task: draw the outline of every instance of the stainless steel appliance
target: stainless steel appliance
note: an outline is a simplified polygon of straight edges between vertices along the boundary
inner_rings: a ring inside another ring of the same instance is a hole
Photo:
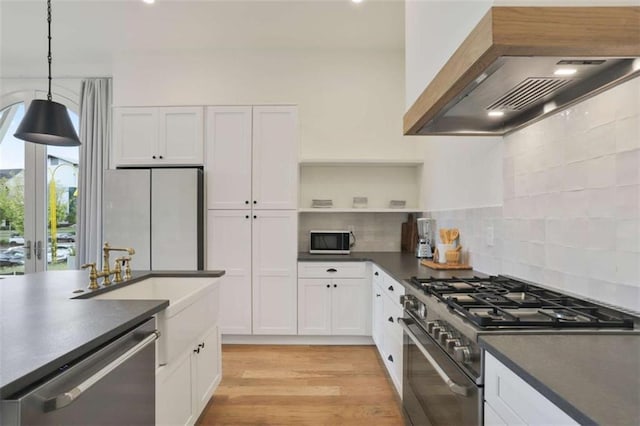
[[[628,314],[505,276],[477,277],[469,278],[412,278],[402,301],[404,306],[404,318],[398,319],[404,331],[403,404],[406,413],[413,425],[480,425],[483,418],[483,354],[478,343],[478,337],[483,334],[512,333],[639,333],[640,320]]]
[[[150,425],[155,423],[155,342],[159,334],[155,329],[155,319],[148,320],[95,351],[70,364],[61,366],[55,375],[1,402],[0,423],[7,426],[20,425],[119,425],[127,424]]]
[[[416,248],[416,258],[429,258],[433,257],[432,248],[433,243],[432,232],[432,221],[427,218],[418,218],[417,222],[418,242]]]
[[[336,230],[338,231],[320,231],[312,230],[310,233],[310,246],[309,253],[316,254],[349,254],[351,245],[350,231]]]
[[[104,188],[103,209],[104,213],[103,240],[114,246],[125,247],[135,247],[136,253],[130,262],[133,270],[204,270],[204,236],[203,171],[198,168],[152,168],[150,169],[128,169],[106,170],[104,177]]]

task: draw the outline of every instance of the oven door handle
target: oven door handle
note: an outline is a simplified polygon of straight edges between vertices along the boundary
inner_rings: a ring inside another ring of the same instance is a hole
[[[441,378],[453,393],[463,396],[469,396],[469,388],[455,383],[437,363],[423,345],[419,341],[415,335],[409,328],[405,319],[399,317],[397,322],[401,325],[405,332],[436,371]]]

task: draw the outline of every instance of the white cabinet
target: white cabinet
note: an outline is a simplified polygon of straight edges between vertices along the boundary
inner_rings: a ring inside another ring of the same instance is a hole
[[[403,330],[396,319],[403,316],[403,310],[399,299],[404,293],[404,287],[374,264],[372,270],[373,310],[372,323],[374,341],[378,349],[379,353],[399,395],[402,396]]]
[[[334,263],[316,262],[300,262],[298,269],[298,334],[305,335],[349,335],[353,336],[370,335],[370,294],[371,288],[366,277],[366,266],[364,262],[338,262]]]
[[[253,210],[253,216],[252,245],[251,249],[252,257],[252,277],[253,333],[279,335],[296,334],[297,330],[297,212],[272,210],[257,211]]]
[[[575,421],[511,370],[489,353],[485,351],[485,425],[513,424],[552,425],[577,425]]]
[[[112,167],[142,165],[147,166],[202,165],[204,157],[203,150],[204,136],[203,107],[119,107],[113,109],[113,118],[114,122],[112,160]]]
[[[297,312],[296,266],[297,256],[297,212],[291,211],[209,210],[207,229],[208,235],[207,268],[212,269],[226,269],[226,274],[221,290],[221,324],[222,332],[228,334],[296,334]]]
[[[297,108],[293,106],[249,106],[245,107],[207,107],[206,154],[206,168],[208,184],[208,209],[239,209],[251,206],[255,209],[277,210],[296,209],[298,189],[298,139]]]
[[[221,359],[219,333],[218,327],[214,326],[204,335],[196,341],[178,358],[173,362],[156,370],[156,425],[193,425],[213,394],[221,379]]]
[[[207,268],[211,270],[224,269],[225,275],[220,287],[220,326],[222,333],[233,334],[251,334],[252,327],[251,310],[252,289],[251,282],[252,267],[251,252],[252,237],[251,228],[252,218],[250,210],[208,210],[207,226],[208,256]]]

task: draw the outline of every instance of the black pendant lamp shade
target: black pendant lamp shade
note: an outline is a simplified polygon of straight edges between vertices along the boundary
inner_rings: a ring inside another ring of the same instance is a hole
[[[77,134],[72,124],[65,106],[54,101],[37,99],[32,101],[27,111],[14,136],[20,139],[31,142],[48,145],[65,146],[77,146],[81,144]]]
[[[52,101],[51,88],[51,63],[52,59],[51,50],[51,0],[47,0],[47,7],[48,37],[48,89],[47,100],[33,100],[28,109],[14,136],[25,141],[47,145],[66,146],[77,146],[81,144],[77,134],[72,124],[65,106],[59,103]]]

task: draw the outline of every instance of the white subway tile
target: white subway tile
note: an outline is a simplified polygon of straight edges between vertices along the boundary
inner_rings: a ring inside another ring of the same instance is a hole
[[[591,218],[588,223],[588,240],[586,246],[591,249],[614,250],[616,249],[616,222],[614,219],[606,218]]]
[[[546,172],[547,180],[546,178],[547,186],[547,192],[557,192],[563,190],[564,182],[564,174],[565,172],[564,167],[554,167],[547,170]]]
[[[616,217],[620,219],[631,219],[640,217],[640,185],[630,185],[628,186],[619,186],[615,188],[616,208]]]
[[[567,259],[567,249],[566,247],[554,244],[545,244],[545,266],[549,269],[557,271],[567,271],[566,267]],[[505,246],[505,252],[507,249]]]
[[[521,197],[525,196],[529,194],[529,174],[527,173],[525,174],[518,174],[514,176],[514,195],[517,197]]]
[[[640,286],[640,253],[626,252],[618,251],[616,254],[616,269],[615,282],[629,285]]]
[[[616,155],[616,181],[617,185],[623,185],[640,184],[640,149],[622,152],[621,152]]]
[[[543,282],[541,282],[547,286],[558,288],[562,288],[564,284],[565,276],[566,274],[560,271],[552,269],[547,266],[543,271]]]
[[[616,150],[618,152],[637,149],[640,148],[640,116],[636,115],[631,117],[626,118],[616,121],[615,126]]]
[[[570,274],[579,275],[585,274],[585,268],[588,264],[589,258],[589,252],[587,249],[575,247],[568,247],[565,253],[564,264],[560,269]]]
[[[615,279],[616,273],[616,252],[613,250],[588,250],[588,263],[584,265],[590,277],[602,280],[611,280]]]
[[[545,232],[546,226],[545,219],[533,219],[529,220],[529,230],[528,239],[533,242],[544,242],[546,234]]]
[[[584,190],[579,190],[577,191],[567,191],[562,193],[563,208],[562,215],[564,217],[586,217],[589,210],[590,204],[590,191]]]
[[[616,155],[608,155],[606,156],[600,157],[587,161],[587,187],[592,188],[604,188],[614,186],[616,182]]]
[[[588,207],[587,212],[589,217],[601,217],[599,218],[615,217],[616,213],[616,190],[612,190],[611,188],[606,188],[604,189],[592,189],[587,191]]]
[[[564,219],[562,234],[563,238],[562,244],[569,247],[578,248],[583,248],[587,246],[589,225],[588,219],[583,218]]]
[[[545,222],[545,242],[551,244],[562,244],[564,237],[564,226],[565,220],[558,218],[548,218]]]
[[[611,90],[617,101],[615,105],[616,118],[619,119],[640,115],[640,79],[635,78],[627,82],[612,89]]]
[[[560,192],[555,192],[553,193],[545,194],[536,198],[536,202],[541,206],[541,217],[547,218],[562,217],[564,210],[564,193]]]
[[[616,249],[622,251],[640,253],[640,219],[635,219],[625,219],[617,221],[616,238]]]
[[[583,296],[588,293],[588,278],[581,275],[573,274],[566,274],[562,289],[563,290],[575,294],[573,295]]]
[[[534,266],[543,267],[545,266],[545,243],[530,243],[528,247],[529,247],[529,263]]]
[[[590,129],[586,134],[586,139],[584,145],[585,155],[589,158],[595,158],[600,156],[612,154],[616,152],[616,141],[615,122],[611,122],[592,129]]]
[[[563,154],[565,164],[569,164],[586,160],[590,158],[590,153],[588,147],[588,133],[584,132],[579,132],[568,135],[563,144],[564,147]]]
[[[572,163],[566,165],[563,177],[564,177],[564,190],[570,191],[573,190],[580,190],[586,188],[587,184],[588,172],[589,172],[586,161],[581,161]]]

